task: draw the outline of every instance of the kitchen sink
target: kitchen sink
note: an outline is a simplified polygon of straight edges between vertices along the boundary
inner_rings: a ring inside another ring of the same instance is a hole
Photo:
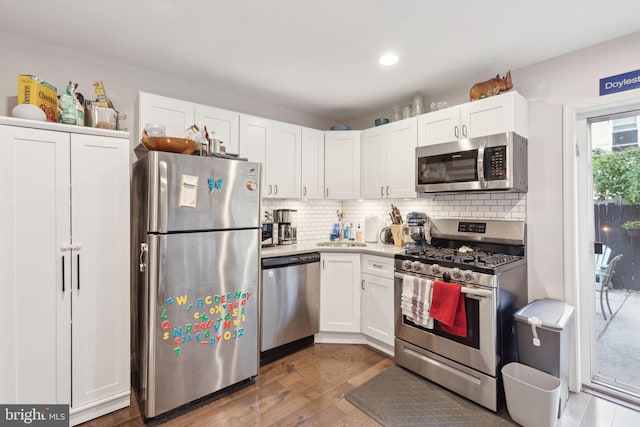
[[[316,243],[317,246],[328,247],[365,247],[366,245],[367,244],[361,242],[347,241],[343,241],[338,240],[334,241],[328,241],[320,242]]]

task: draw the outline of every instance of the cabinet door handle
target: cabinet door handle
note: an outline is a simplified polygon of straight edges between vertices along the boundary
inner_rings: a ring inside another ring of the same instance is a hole
[[[322,263],[322,269],[325,269],[325,260],[323,260]]]
[[[278,186],[276,185],[278,184],[274,185],[274,190],[275,188],[274,195],[277,195],[278,191]]]
[[[365,285],[364,287],[365,280],[363,278],[361,281],[361,287],[363,291],[365,289]]]
[[[78,292],[80,289],[80,256],[78,253],[77,258],[77,286]]]
[[[63,254],[62,259],[62,292],[65,292],[65,258]]]
[[[270,195],[272,192],[272,185],[268,185],[268,194]]]
[[[386,186],[386,195],[389,196],[389,186]]]
[[[466,125],[463,124],[462,127],[462,136],[466,138],[467,136],[467,129]]]
[[[326,192],[326,196],[328,199],[329,194],[329,190],[327,187]]]
[[[380,192],[381,196],[384,196],[384,186],[381,186],[381,190]]]
[[[378,264],[374,264],[376,263],[372,264],[373,267],[378,268],[382,268],[383,266]]]
[[[459,138],[459,128],[456,124],[456,126],[454,126],[454,136],[457,138]]]
[[[307,195],[307,191],[306,186],[303,186],[303,196],[306,196]]]

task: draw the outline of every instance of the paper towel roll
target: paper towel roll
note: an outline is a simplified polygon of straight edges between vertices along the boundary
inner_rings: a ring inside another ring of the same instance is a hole
[[[365,218],[364,241],[370,243],[375,243],[378,241],[379,227],[379,216],[367,216]]]

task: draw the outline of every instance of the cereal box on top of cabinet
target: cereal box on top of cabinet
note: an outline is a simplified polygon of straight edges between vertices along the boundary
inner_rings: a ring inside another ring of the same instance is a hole
[[[34,75],[18,75],[18,104],[32,104],[37,106],[45,112],[47,121],[52,122],[57,122],[57,88]]]

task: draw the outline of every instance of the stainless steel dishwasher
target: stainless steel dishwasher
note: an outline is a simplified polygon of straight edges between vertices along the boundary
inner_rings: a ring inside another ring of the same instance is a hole
[[[269,258],[262,259],[262,291],[261,320],[261,363],[264,364],[304,347],[313,343],[313,335],[319,331],[320,289],[320,253],[307,253],[298,255]]]

